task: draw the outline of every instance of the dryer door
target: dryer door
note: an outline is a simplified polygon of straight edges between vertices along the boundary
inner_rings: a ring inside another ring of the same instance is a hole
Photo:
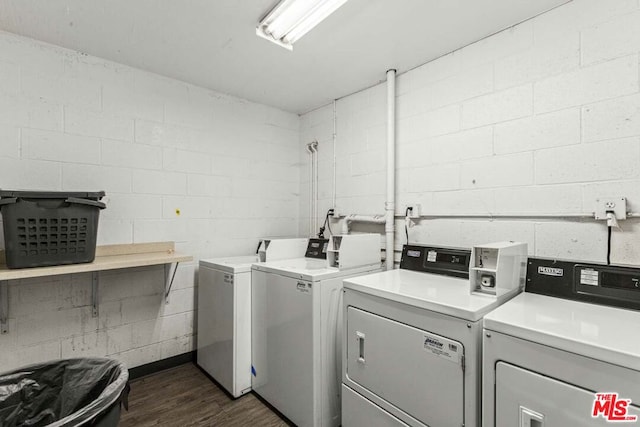
[[[438,335],[351,307],[347,307],[347,377],[364,388],[427,425],[436,426],[464,426],[464,372],[463,368],[464,350],[462,344]]]
[[[611,424],[602,413],[596,417],[592,417],[595,397],[594,392],[563,382],[499,361],[496,365],[496,427],[530,427],[605,426]],[[640,425],[640,408],[633,406],[628,406],[627,416],[637,417],[637,422],[623,422],[623,425]],[[604,390],[600,392],[612,393],[616,390]],[[603,411],[606,411],[606,403],[602,403]],[[624,395],[618,398],[623,399]]]

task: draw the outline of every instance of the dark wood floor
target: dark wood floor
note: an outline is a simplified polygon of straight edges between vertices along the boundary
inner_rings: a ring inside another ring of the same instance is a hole
[[[129,399],[129,411],[122,411],[120,427],[169,426],[220,426],[227,427],[254,426],[283,427],[288,425],[251,393],[234,400],[226,394],[194,365],[190,363],[132,381]]]

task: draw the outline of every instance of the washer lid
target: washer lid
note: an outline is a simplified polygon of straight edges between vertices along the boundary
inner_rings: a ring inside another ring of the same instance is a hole
[[[460,318],[471,321],[477,321],[502,302],[494,297],[470,293],[470,287],[468,279],[459,278],[400,269],[387,271],[344,280],[344,288],[350,289],[409,305]]]
[[[587,356],[599,360],[640,371],[640,341],[636,337],[637,328],[640,327],[640,311],[628,310],[528,293],[523,293],[484,317],[484,328],[570,352]]]
[[[302,258],[294,258],[296,259],[283,260],[254,264],[253,267],[255,270],[268,272],[303,280],[312,281],[318,281],[338,277],[360,273],[365,274],[371,271],[377,271],[380,267],[380,263],[341,270],[337,268],[328,266],[327,260],[322,259]]]
[[[231,273],[250,272],[252,263],[258,262],[257,255],[249,255],[247,256],[242,256],[207,259],[201,259],[199,262],[200,267],[204,266],[222,271]]]

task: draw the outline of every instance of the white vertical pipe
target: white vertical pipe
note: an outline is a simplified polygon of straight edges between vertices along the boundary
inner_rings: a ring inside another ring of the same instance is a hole
[[[332,204],[331,208],[336,209],[336,153],[337,131],[337,120],[336,103],[336,99],[333,102],[333,183]]]
[[[313,153],[310,147],[310,144],[307,144],[306,149],[309,155],[309,237],[313,237],[313,176]]]
[[[386,243],[386,247],[385,251],[386,257],[386,269],[391,270],[394,266],[394,236],[395,226],[394,222],[395,204],[395,84],[396,70],[392,69],[387,71],[387,102],[388,106],[387,111],[387,187],[386,191],[387,195],[387,200],[385,204],[386,222],[385,221]]]
[[[314,175],[313,198],[314,202],[313,207],[313,231],[312,235],[318,232],[318,227],[318,155],[317,151],[318,145],[317,141],[313,141],[311,144],[312,156],[314,168]]]
[[[312,194],[313,204],[312,217],[313,221],[312,222],[312,231],[311,235],[313,238],[317,230],[317,209],[316,188],[317,184],[316,179],[317,170],[316,169],[316,153],[315,148],[311,142],[313,173],[313,179]]]

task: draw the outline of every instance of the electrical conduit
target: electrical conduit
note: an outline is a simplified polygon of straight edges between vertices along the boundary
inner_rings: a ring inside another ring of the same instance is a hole
[[[386,243],[385,255],[386,257],[386,269],[391,270],[394,266],[394,260],[395,202],[395,87],[396,69],[391,69],[386,72],[387,78],[387,170],[387,200],[385,204],[386,222],[385,220]]]

